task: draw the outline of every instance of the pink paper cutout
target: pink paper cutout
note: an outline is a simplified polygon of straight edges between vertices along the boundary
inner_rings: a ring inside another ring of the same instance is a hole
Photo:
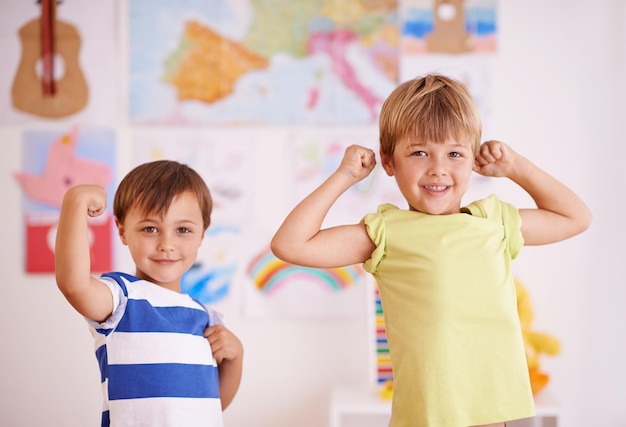
[[[22,172],[18,172],[14,174],[26,195],[34,201],[60,207],[65,193],[70,187],[80,184],[95,184],[106,187],[114,176],[110,167],[105,163],[75,156],[76,149],[78,129],[74,128],[54,141],[50,147],[45,167],[41,175]]]

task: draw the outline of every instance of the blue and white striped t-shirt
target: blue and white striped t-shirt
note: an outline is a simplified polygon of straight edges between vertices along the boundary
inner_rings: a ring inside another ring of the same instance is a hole
[[[100,367],[104,399],[102,426],[112,426],[223,427],[220,397],[217,365],[208,342],[203,333],[207,326],[221,322],[219,314],[206,308],[186,294],[178,293],[141,279],[122,273],[108,273],[101,276],[101,280],[108,285],[112,292],[114,303],[114,311],[111,317],[102,323],[89,321],[95,341],[96,354]]]

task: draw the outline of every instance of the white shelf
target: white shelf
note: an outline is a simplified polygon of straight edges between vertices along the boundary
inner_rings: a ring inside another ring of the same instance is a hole
[[[391,410],[391,402],[381,399],[378,395],[377,391],[372,389],[363,389],[339,388],[333,390],[330,397],[329,420],[329,427],[344,427],[343,420],[344,416],[355,415],[390,416]],[[560,408],[557,402],[548,394],[541,393],[535,400],[536,406],[536,416],[530,419],[526,420],[526,425],[534,427],[557,427],[560,413]]]

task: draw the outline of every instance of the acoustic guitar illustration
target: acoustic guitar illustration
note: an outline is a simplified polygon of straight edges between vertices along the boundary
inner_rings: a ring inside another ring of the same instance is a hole
[[[427,48],[429,52],[440,53],[451,53],[456,54],[470,52],[474,46],[474,41],[466,29],[464,6],[464,0],[435,0],[433,9],[434,13],[434,30],[426,36]]]
[[[56,20],[56,0],[41,0],[41,17],[25,24],[18,32],[22,48],[22,56],[14,78],[11,94],[13,107],[20,111],[47,118],[59,118],[78,112],[86,106],[88,99],[88,87],[78,62],[78,56],[81,42],[79,34],[75,27],[65,22]],[[55,65],[62,65],[63,74],[57,79]],[[62,64],[57,60],[62,58]]]

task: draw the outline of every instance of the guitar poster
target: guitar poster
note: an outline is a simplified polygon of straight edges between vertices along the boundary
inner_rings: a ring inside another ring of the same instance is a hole
[[[23,133],[23,169],[13,174],[22,190],[25,232],[25,272],[30,273],[52,273],[54,269],[54,248],[60,209],[65,192],[69,187],[79,184],[98,184],[108,190],[107,209],[103,215],[89,219],[89,230],[91,245],[92,271],[102,272],[112,270],[112,242],[114,221],[111,209],[114,186],[115,141],[113,131],[87,130],[73,128],[64,133],[53,131],[28,131]]]
[[[69,119],[96,125],[112,125],[116,117],[116,96],[117,64],[115,46],[115,4],[111,2],[91,2],[43,0],[39,2],[19,2],[8,0],[0,0],[0,50],[3,54],[3,65],[0,70],[0,122],[8,124],[29,122],[35,120],[56,120]]]
[[[402,59],[399,73],[402,81],[431,72],[447,74],[461,81],[468,87],[480,112],[483,123],[483,138],[488,139],[492,138],[493,114],[492,98],[493,76],[493,62],[497,49],[498,35],[497,8],[498,0],[404,0],[400,5],[401,26],[400,47]]]

